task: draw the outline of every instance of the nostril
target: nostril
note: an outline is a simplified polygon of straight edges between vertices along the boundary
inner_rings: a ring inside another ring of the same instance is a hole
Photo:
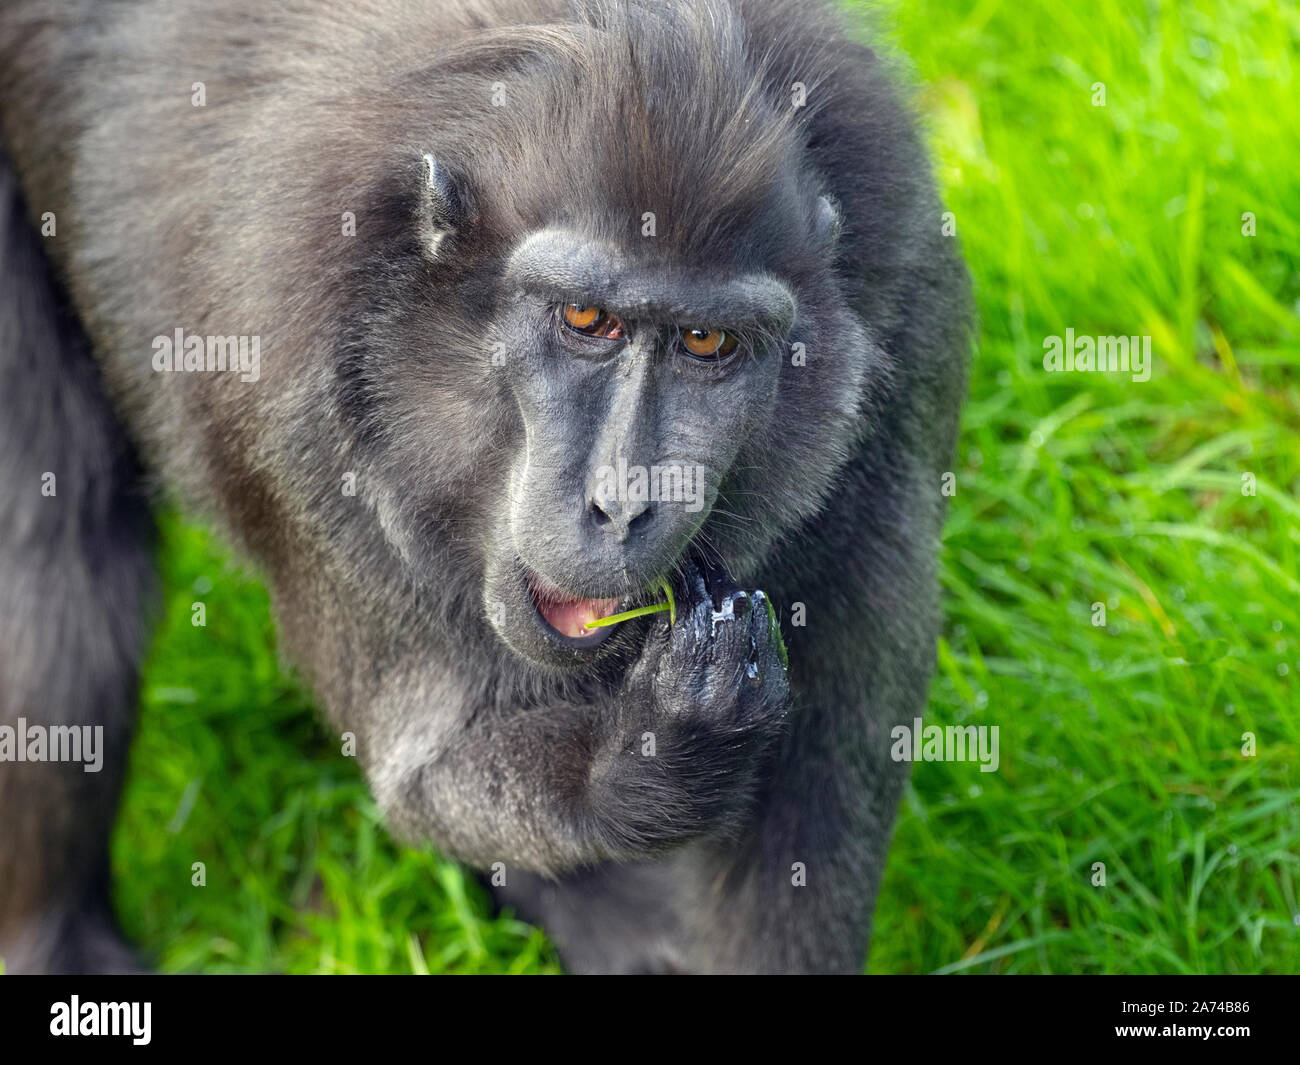
[[[630,533],[641,530],[649,523],[652,516],[652,509],[646,501],[624,502],[607,497],[595,496],[588,500],[588,515],[594,526],[606,534],[612,535],[620,542],[625,542]]]

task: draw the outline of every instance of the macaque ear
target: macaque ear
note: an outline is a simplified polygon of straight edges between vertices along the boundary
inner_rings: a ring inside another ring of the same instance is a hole
[[[423,246],[429,258],[436,259],[445,238],[468,226],[476,217],[474,206],[463,181],[457,179],[446,166],[438,161],[433,154],[427,153],[422,156],[422,184],[420,204],[420,229]]]
[[[842,215],[836,202],[824,194],[818,200],[816,212],[816,228],[818,236],[825,242],[829,249],[833,250],[837,243],[842,229]]]

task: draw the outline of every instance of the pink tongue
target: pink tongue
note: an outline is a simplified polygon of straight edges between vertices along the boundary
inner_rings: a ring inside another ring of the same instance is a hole
[[[607,616],[615,612],[619,603],[619,599],[550,600],[538,597],[538,608],[545,620],[560,633],[570,637],[580,637],[591,636],[597,630],[587,628],[587,623]]]

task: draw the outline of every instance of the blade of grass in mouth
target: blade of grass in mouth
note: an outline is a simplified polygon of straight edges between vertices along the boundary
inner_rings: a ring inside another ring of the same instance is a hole
[[[587,622],[584,628],[588,629],[607,626],[638,617],[661,612],[668,611],[670,615],[670,626],[675,624],[675,599],[670,586],[664,579],[658,583],[658,589],[666,595],[666,602],[659,603],[641,607]]]

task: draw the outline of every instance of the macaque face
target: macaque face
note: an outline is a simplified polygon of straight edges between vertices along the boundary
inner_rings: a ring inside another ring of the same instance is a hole
[[[616,626],[588,627],[600,618],[648,601],[655,581],[669,574],[710,520],[744,440],[771,420],[775,409],[784,337],[794,317],[794,298],[789,286],[759,272],[724,280],[689,271],[625,263],[617,254],[563,230],[544,230],[524,240],[509,261],[506,289],[516,293],[498,330],[502,377],[522,419],[522,443],[510,464],[495,558],[489,560],[490,599],[500,604],[492,621],[509,644],[527,657],[572,663],[605,642]]]

